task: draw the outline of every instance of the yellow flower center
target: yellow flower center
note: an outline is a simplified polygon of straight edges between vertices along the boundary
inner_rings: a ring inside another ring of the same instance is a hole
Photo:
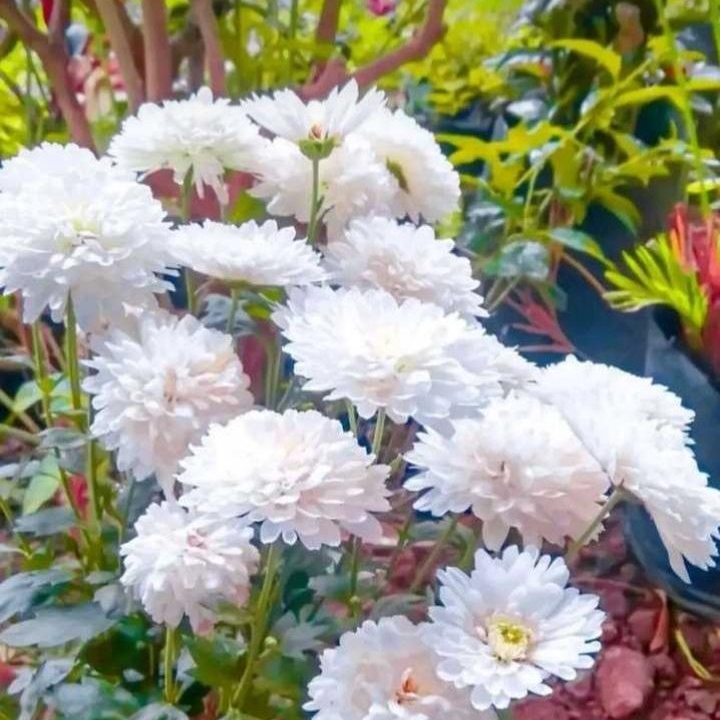
[[[510,662],[518,660],[524,660],[533,641],[533,633],[531,629],[521,623],[509,618],[500,616],[491,619],[487,625],[487,641],[495,657],[502,662]]]

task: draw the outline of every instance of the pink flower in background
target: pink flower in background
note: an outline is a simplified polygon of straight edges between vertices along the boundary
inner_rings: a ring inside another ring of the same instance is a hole
[[[384,16],[395,10],[397,0],[366,0],[366,6],[369,11],[377,16]]]

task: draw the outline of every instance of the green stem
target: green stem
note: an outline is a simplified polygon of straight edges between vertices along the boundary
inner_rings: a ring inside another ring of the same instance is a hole
[[[38,433],[42,430],[29,415],[23,411],[17,411],[14,407],[14,400],[0,387],[0,403],[9,411],[8,420],[11,421],[16,417],[18,418],[30,433]]]
[[[254,614],[254,621],[250,631],[250,640],[243,674],[231,701],[231,706],[242,711],[252,684],[256,662],[267,633],[270,609],[270,602],[279,559],[279,548],[277,544],[269,545],[264,566],[263,581]]]
[[[176,699],[176,689],[173,670],[177,651],[176,644],[176,629],[166,626],[165,636],[164,657],[164,699],[166,703],[173,705]]]
[[[460,519],[460,515],[455,515],[449,524],[416,574],[409,590],[410,594],[416,593],[419,589],[428,573],[434,565],[455,531]]]
[[[358,428],[358,424],[356,411],[354,406],[350,400],[346,400],[346,408],[350,430],[357,438]]]
[[[34,366],[36,381],[40,389],[41,397],[41,405],[45,424],[48,429],[52,427],[54,423],[50,403],[50,396],[47,385],[47,376],[40,330],[40,322],[38,319],[31,327],[32,346]]]
[[[78,353],[77,330],[77,324],[73,300],[71,296],[68,297],[66,312],[66,334],[65,332],[67,369],[71,392],[71,397],[73,410],[77,413],[82,412],[82,400],[80,382],[80,370]]]
[[[595,534],[598,529],[614,508],[618,504],[625,498],[625,492],[622,485],[614,486],[610,495],[593,520],[579,538],[571,543],[566,555],[566,561],[570,562],[575,559],[581,549]]]
[[[5,424],[0,424],[0,437],[11,437],[33,446],[39,445],[41,441],[37,435]]]
[[[414,521],[415,513],[413,508],[411,507],[408,515],[403,526],[398,533],[398,541],[393,551],[389,560],[386,572],[386,580],[389,583],[398,561],[409,540],[409,532]]]
[[[348,594],[350,610],[353,618],[357,617],[359,606],[356,599],[358,589],[360,562],[360,554],[362,542],[359,537],[353,536],[350,541],[350,578]]]
[[[188,223],[191,218],[191,203],[193,188],[193,181],[192,168],[185,175],[181,188],[180,197],[180,215],[181,219],[184,223]],[[184,281],[186,293],[187,309],[189,313],[194,314],[196,310],[195,295],[195,284],[192,270],[189,268],[184,268]]]
[[[88,491],[90,516],[92,525],[98,535],[101,535],[101,527],[102,509],[100,499],[97,465],[98,460],[97,455],[97,443],[92,439],[88,440],[86,455],[86,478]]]
[[[280,382],[282,367],[282,348],[278,346],[277,338],[273,338],[267,342],[266,347],[267,352],[265,373],[265,389],[266,405],[269,409],[274,407]]]
[[[375,455],[377,460],[379,460],[379,454],[381,450],[383,438],[386,416],[385,408],[380,408],[377,413],[377,414],[372,443],[371,448],[371,452]]]
[[[32,556],[32,550],[27,542],[20,533],[16,532],[14,528],[14,522],[10,508],[6,500],[0,496],[0,510],[6,521],[8,529],[15,535],[22,552],[27,557]]]
[[[307,240],[310,245],[314,245],[317,240],[318,215],[320,202],[319,191],[319,160],[315,158],[312,161],[312,193],[309,224],[308,222]]]

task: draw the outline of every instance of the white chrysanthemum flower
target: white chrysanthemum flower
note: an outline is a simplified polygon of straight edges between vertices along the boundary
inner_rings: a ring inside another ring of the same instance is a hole
[[[252,119],[275,135],[296,143],[306,140],[317,141],[332,140],[338,144],[352,131],[359,127],[382,108],[386,102],[384,93],[374,88],[369,89],[360,99],[358,86],[356,80],[350,80],[342,89],[334,88],[325,100],[311,100],[307,104],[293,92],[289,90],[276,91],[272,96],[254,96],[243,104],[243,108]]]
[[[386,199],[390,191],[390,179],[382,165],[378,163],[367,143],[350,135],[341,146],[335,149],[329,157],[319,164],[319,178],[321,204],[319,213],[335,233],[353,217],[386,210]],[[282,138],[277,138],[271,141],[264,141],[255,156],[251,171],[258,179],[249,193],[267,202],[267,212],[280,217],[292,217],[299,222],[308,223],[310,216],[313,182],[311,161],[292,143]]]
[[[453,435],[447,438],[431,430],[419,435],[418,441],[405,458],[423,471],[405,481],[405,488],[412,491],[428,490],[415,503],[415,508],[441,516],[449,512],[462,513],[469,509],[483,521],[483,540],[488,549],[499,550],[512,527],[520,531],[525,544],[540,545],[542,539],[562,546],[566,537],[577,539],[586,531],[597,515],[609,484],[607,476],[577,438],[557,409],[527,395],[511,394],[506,397],[492,400],[476,419],[461,419],[453,422]]]
[[[170,286],[157,275],[166,272],[170,259],[166,248],[169,230],[161,204],[153,198],[151,191],[105,159],[95,159],[90,152],[73,145],[63,146],[44,144],[9,161],[0,173],[0,283],[5,293],[21,291],[23,298],[25,320],[32,323],[48,307],[55,322],[62,321],[71,294],[79,326],[85,331],[96,331],[107,323],[121,323],[126,317],[126,307],[152,307],[155,293],[164,291]]]
[[[192,443],[198,442],[211,423],[224,421],[251,407],[254,400],[248,391],[249,381],[234,350],[232,337],[207,328],[191,315],[179,319],[165,314],[153,314],[140,318],[138,339],[117,331],[105,340],[101,352],[86,364],[98,371],[84,380],[84,389],[95,396],[92,402],[96,412],[91,430],[109,450],[117,450],[117,465],[120,470],[129,471],[140,481],[155,473],[167,496],[171,496],[178,461],[187,454]]]
[[[378,541],[382,535],[380,523],[371,513],[389,510],[385,482],[390,469],[386,466],[373,464],[374,457],[358,445],[353,435],[344,431],[340,423],[315,411],[299,412],[291,409],[282,414],[271,411],[250,411],[224,425],[213,425],[193,453],[181,462],[183,470],[177,479],[191,489],[179,500],[184,505],[224,517],[235,517],[260,524],[261,542],[271,543],[281,536],[290,545],[299,539],[308,549],[317,549],[323,545],[338,546],[343,529],[369,541]]]
[[[546,367],[538,379],[536,393],[548,401],[559,405],[572,404],[580,391],[588,397],[601,396],[612,405],[621,404],[638,415],[661,424],[668,424],[681,430],[687,430],[694,417],[694,411],[683,407],[681,398],[664,386],[655,382],[650,378],[637,376],[614,367],[599,363],[578,361],[573,355],[560,362]]]
[[[611,367],[569,359],[540,372],[534,391],[559,409],[579,439],[600,464],[615,486],[621,486],[642,502],[654,520],[667,551],[672,568],[687,583],[689,579],[684,560],[703,569],[714,566],[717,553],[716,540],[720,535],[720,490],[708,486],[707,476],[698,469],[686,432],[693,414],[682,406],[679,398],[664,387]]]
[[[181,185],[190,171],[197,194],[203,198],[205,185],[211,187],[222,204],[227,204],[228,198],[224,178],[225,170],[244,171],[259,143],[259,131],[239,106],[231,105],[227,98],[214,99],[209,88],[205,87],[186,100],[166,100],[163,104],[147,103],[140,106],[136,116],[131,116],[124,121],[119,134],[114,137],[107,152],[122,167],[137,173],[147,174],[162,169],[170,169],[177,184]]]
[[[379,288],[387,291],[399,300],[411,297],[438,305],[448,312],[456,311],[468,317],[487,316],[482,307],[483,298],[476,291],[480,283],[472,277],[472,269],[468,259],[453,254],[455,243],[449,239],[437,239],[431,227],[399,223],[392,219],[377,216],[353,220],[340,239],[330,242],[325,251],[326,265],[332,280],[346,287],[356,286],[362,289]]]
[[[308,687],[309,700],[304,707],[315,714],[314,720],[455,720],[495,720],[495,712],[478,713],[471,705],[469,691],[456,689],[453,685],[439,679],[436,672],[438,658],[422,638],[422,628],[414,625],[404,616],[382,617],[378,622],[366,621],[354,632],[346,632],[341,636],[337,647],[325,650],[320,659],[320,674],[311,681]]]
[[[431,607],[429,612],[432,622],[426,629],[426,640],[441,658],[437,675],[459,688],[471,688],[471,702],[477,710],[484,710],[492,706],[502,709],[530,693],[549,695],[552,691],[545,681],[552,675],[568,681],[576,678],[577,670],[590,668],[594,662],[591,654],[598,651],[604,613],[597,609],[599,597],[567,587],[569,573],[563,560],[542,556],[534,548],[521,552],[514,546],[506,549],[500,558],[494,559],[482,549],[476,553],[474,569],[470,577],[455,567],[437,573],[441,584],[439,595],[442,606]]]
[[[421,218],[430,223],[438,222],[458,209],[461,195],[459,176],[442,152],[432,133],[422,127],[400,109],[393,112],[385,109],[375,113],[357,132],[370,143],[375,154],[387,169],[393,189],[389,202],[392,215],[399,217],[408,216],[417,223]]]
[[[196,224],[182,225],[171,234],[171,252],[179,263],[196,271],[230,283],[260,286],[300,286],[324,280],[327,275],[320,265],[320,256],[303,240],[296,240],[294,228],[279,229],[276,222],[268,221],[260,225],[253,221],[237,226],[208,221],[204,225]]]
[[[204,633],[211,629],[215,619],[214,607],[222,599],[242,606],[248,599],[252,575],[256,572],[260,555],[251,542],[253,531],[237,521],[209,521],[207,517],[193,515],[172,501],[150,505],[135,524],[136,537],[121,546],[120,553],[124,558],[125,571],[120,580],[142,604],[154,621],[176,628],[186,615],[195,632]]]
[[[295,372],[308,380],[304,386],[307,391],[326,392],[329,400],[349,399],[365,419],[383,407],[392,421],[403,423],[411,416],[424,425],[445,427],[448,418],[472,411],[493,396],[502,395],[505,385],[521,382],[532,375],[532,367],[513,351],[485,333],[481,325],[469,323],[456,314],[446,314],[437,306],[411,298],[400,302],[383,290],[342,289],[335,292],[327,287],[290,291],[287,305],[272,316],[288,341],[285,349],[295,361]]]

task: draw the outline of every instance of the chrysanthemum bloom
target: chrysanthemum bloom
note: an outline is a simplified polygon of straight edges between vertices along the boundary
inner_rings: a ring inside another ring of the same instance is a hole
[[[317,549],[324,545],[338,546],[343,530],[369,541],[378,541],[382,535],[380,523],[372,514],[389,510],[385,482],[390,469],[386,466],[373,464],[374,457],[361,448],[352,434],[344,431],[340,423],[315,411],[299,412],[291,409],[281,414],[267,410],[249,412],[223,425],[214,425],[182,463],[183,470],[177,479],[190,489],[179,501],[186,506],[224,517],[238,517],[249,523],[259,522],[261,542],[271,543],[281,536],[286,543],[293,544],[299,539],[308,549]]]
[[[319,214],[335,235],[351,218],[375,212],[383,213],[388,211],[387,199],[391,191],[390,178],[365,141],[351,135],[323,161],[319,164],[319,179],[321,202]],[[250,170],[258,180],[249,192],[254,196],[266,201],[268,213],[282,217],[292,217],[299,222],[308,222],[312,203],[313,177],[312,163],[294,144],[283,138],[261,141]]]
[[[469,323],[456,314],[445,314],[440,307],[411,298],[400,302],[383,290],[342,289],[335,292],[328,287],[310,288],[290,292],[287,305],[272,316],[287,339],[286,350],[296,362],[295,372],[308,380],[304,386],[307,391],[325,392],[328,400],[348,399],[356,406],[360,415],[367,419],[383,407],[392,421],[403,423],[411,416],[424,425],[446,427],[448,418],[473,410],[493,396],[502,395],[505,384],[512,385],[530,377],[533,369],[512,350],[503,346],[479,325]]]
[[[167,100],[161,105],[147,102],[139,108],[136,116],[131,116],[124,121],[119,134],[114,137],[107,152],[121,167],[144,175],[163,169],[170,169],[177,184],[181,185],[190,171],[197,194],[203,198],[205,185],[212,188],[221,204],[227,204],[228,198],[224,178],[225,170],[245,171],[259,140],[259,131],[239,106],[231,105],[227,98],[214,99],[209,88],[204,87],[186,100]]]
[[[342,89],[334,88],[324,100],[311,100],[307,104],[293,92],[289,90],[279,90],[271,96],[255,96],[243,104],[243,108],[253,120],[276,136],[283,138],[295,143],[306,141],[320,142],[330,140],[334,144],[340,144],[351,131],[355,130],[385,106],[385,94],[372,87],[361,98],[356,81],[350,80]]]
[[[670,563],[675,572],[688,583],[689,579],[684,560],[703,569],[714,566],[717,553],[716,540],[720,535],[720,491],[708,486],[706,475],[699,470],[687,437],[687,428],[693,416],[692,412],[682,407],[680,399],[664,387],[613,368],[586,362],[581,363],[573,359],[545,369],[539,375],[534,391],[558,408],[582,443],[597,460],[615,486],[620,486],[641,502],[652,517],[668,553]]]
[[[126,307],[153,307],[154,293],[163,291],[170,286],[157,276],[166,271],[170,260],[167,248],[169,230],[161,204],[153,198],[150,189],[135,182],[130,175],[115,167],[106,159],[97,159],[87,150],[73,145],[63,146],[44,144],[7,162],[0,174],[0,283],[5,293],[21,291],[26,322],[34,322],[47,307],[56,323],[62,320],[71,293],[78,322],[83,331],[96,331],[107,323],[121,323],[126,317]]]
[[[521,552],[514,546],[506,549],[500,558],[494,559],[482,549],[475,554],[475,567],[470,577],[455,567],[437,573],[441,584],[439,595],[442,605],[430,608],[431,625],[426,626],[426,640],[441,658],[437,675],[459,688],[471,688],[471,702],[476,709],[484,710],[492,706],[502,709],[507,708],[512,700],[523,698],[529,693],[548,695],[552,691],[545,681],[552,675],[568,681],[576,678],[577,670],[590,668],[594,662],[591,654],[598,651],[604,613],[597,609],[599,597],[567,587],[569,573],[563,560],[542,556],[534,548]]]
[[[94,395],[92,403],[96,411],[91,431],[109,450],[117,450],[117,465],[120,470],[129,471],[140,481],[155,473],[167,496],[171,495],[178,461],[188,453],[190,444],[198,441],[211,423],[224,421],[251,407],[254,400],[248,391],[249,381],[234,350],[232,337],[206,328],[189,314],[180,319],[164,314],[150,314],[140,319],[138,339],[118,331],[110,335],[97,355],[86,364],[98,371],[84,380],[84,389]]]
[[[576,539],[586,531],[597,515],[609,484],[607,476],[577,438],[557,409],[527,395],[511,394],[506,397],[492,400],[475,419],[461,419],[453,422],[453,433],[449,438],[430,430],[419,435],[418,441],[405,458],[423,471],[407,480],[405,488],[412,491],[428,490],[415,503],[415,508],[441,516],[449,512],[462,513],[469,509],[483,521],[483,540],[488,549],[499,550],[512,527],[522,534],[525,544],[539,545],[543,539],[562,545],[567,537]]]
[[[468,260],[453,253],[455,243],[449,239],[437,239],[431,227],[399,223],[393,219],[376,216],[354,219],[340,238],[329,243],[325,252],[326,266],[333,281],[346,287],[356,286],[362,289],[377,288],[384,289],[399,300],[411,297],[438,305],[448,312],[456,311],[465,316],[472,317],[488,315],[482,308],[482,298],[476,291],[480,282],[472,277],[472,268]]]
[[[237,226],[208,221],[203,224],[182,225],[172,233],[171,252],[179,263],[196,271],[233,284],[264,286],[300,286],[324,280],[327,275],[320,266],[320,256],[303,240],[296,240],[294,228],[279,229],[276,222],[268,221],[260,225],[253,221]]]
[[[188,617],[194,631],[204,634],[212,628],[215,620],[214,606],[222,599],[242,606],[249,596],[251,577],[257,570],[260,555],[251,542],[253,531],[236,521],[216,521],[190,513],[173,502],[150,505],[135,524],[136,537],[121,546],[125,570],[121,580],[155,622],[177,628],[184,615]]]
[[[639,417],[654,421],[661,425],[668,424],[685,432],[694,418],[694,411],[683,407],[681,398],[664,386],[655,382],[650,378],[637,376],[614,367],[599,363],[578,361],[573,355],[560,362],[546,367],[538,378],[536,393],[548,401],[560,406],[571,405],[580,392],[586,397],[601,396],[612,405],[623,405]]]
[[[442,152],[433,135],[400,109],[393,112],[384,109],[377,112],[358,130],[359,135],[369,142],[374,152],[391,177],[393,189],[389,202],[392,215],[400,218],[408,216],[417,223],[421,218],[430,223],[438,222],[459,208],[460,186],[459,176]]]
[[[438,660],[431,647],[423,641],[421,628],[413,625],[405,616],[382,617],[378,622],[366,621],[354,632],[347,632],[341,636],[337,647],[325,650],[320,659],[320,674],[311,681],[308,687],[309,700],[304,707],[315,714],[315,720],[476,720],[495,720],[495,712],[479,713],[471,706],[469,690],[458,690],[454,686],[439,679],[436,671]]]

